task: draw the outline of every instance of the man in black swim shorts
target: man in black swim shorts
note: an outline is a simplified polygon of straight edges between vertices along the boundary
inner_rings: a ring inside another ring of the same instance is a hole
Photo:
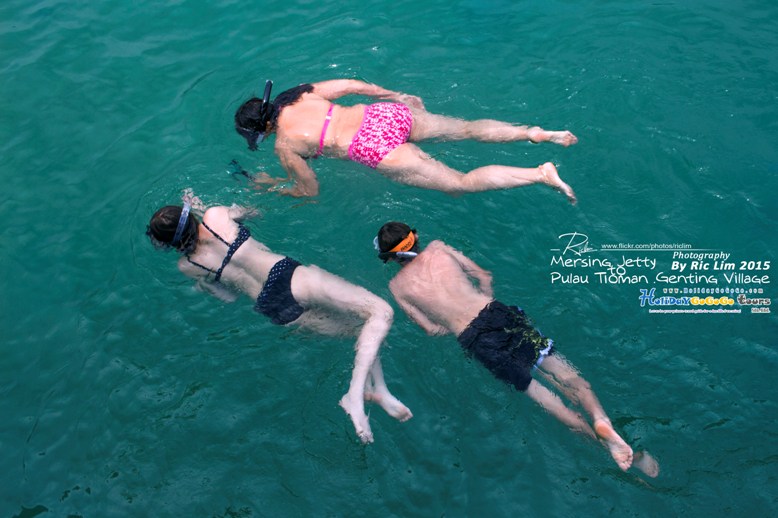
[[[516,306],[507,306],[493,298],[491,275],[460,252],[440,241],[432,241],[422,252],[416,231],[404,223],[390,222],[382,226],[374,242],[380,259],[399,263],[402,268],[388,285],[399,306],[430,335],[454,334],[465,352],[475,358],[497,377],[525,393],[550,413],[574,430],[602,441],[619,467],[624,471],[633,466],[650,476],[657,476],[659,469],[657,462],[646,452],[635,452],[616,432],[588,382],[554,348],[553,341],[534,329],[524,312]],[[592,424],[564,404],[560,397],[533,378],[532,373],[537,367],[572,403],[580,405],[592,418]]]

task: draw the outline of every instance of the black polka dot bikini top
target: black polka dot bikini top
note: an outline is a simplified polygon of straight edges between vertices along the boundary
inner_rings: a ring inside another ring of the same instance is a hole
[[[211,273],[215,274],[214,282],[219,282],[224,269],[229,263],[235,253],[244,242],[248,240],[251,236],[249,229],[239,222],[238,223],[239,230],[238,235],[234,241],[231,244],[227,242],[206,224],[202,221],[202,225],[221,242],[229,247],[220,267],[218,270],[213,270],[192,260],[188,254],[186,255],[187,259],[190,263]]]

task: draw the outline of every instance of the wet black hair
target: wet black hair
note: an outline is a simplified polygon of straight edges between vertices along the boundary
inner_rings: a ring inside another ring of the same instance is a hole
[[[284,107],[296,103],[304,93],[309,93],[313,91],[313,85],[305,83],[287,90],[279,94],[274,100],[272,104],[276,107],[277,111],[274,118],[271,121],[274,125],[280,112]]]
[[[172,244],[183,208],[182,206],[165,206],[158,210],[152,217],[147,228],[146,232],[155,246],[167,247],[174,248],[183,253],[191,253],[195,248],[197,244],[198,226],[198,222],[194,215],[190,213],[187,218],[179,243],[175,247]]]
[[[391,259],[401,262],[409,261],[412,257],[403,257],[396,252],[389,252],[405,239],[412,231],[415,235],[417,231],[404,223],[400,222],[388,222],[381,227],[376,238],[376,242],[379,252],[378,257],[385,262]],[[417,236],[416,241],[411,249],[405,252],[400,252],[399,254],[406,254],[409,252],[415,254],[419,252],[419,241]]]
[[[296,103],[303,94],[312,92],[314,87],[310,84],[303,84],[280,93],[271,103],[270,101],[266,107],[263,99],[253,97],[241,105],[236,112],[234,120],[236,131],[247,140],[250,149],[255,151],[259,135],[264,134],[273,129],[276,125],[279,114],[284,107]]]

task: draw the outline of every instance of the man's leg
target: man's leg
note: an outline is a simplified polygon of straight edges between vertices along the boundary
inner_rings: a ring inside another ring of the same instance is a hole
[[[532,127],[520,125],[489,119],[470,121],[430,113],[424,110],[411,108],[413,116],[413,124],[410,141],[418,141],[427,139],[454,140],[472,139],[478,141],[499,143],[515,141],[524,141],[528,140],[534,143],[550,142],[564,146],[568,146],[577,143],[577,137],[568,131],[549,131],[537,126]]]
[[[566,406],[558,396],[540,383],[533,379],[526,390],[526,394],[543,408],[566,425],[573,430],[584,434],[595,440],[596,435],[586,420],[578,413],[573,411]]]
[[[637,468],[650,477],[657,477],[660,471],[658,462],[645,450],[643,451],[639,451],[634,453],[632,466]]]
[[[593,418],[593,428],[598,437],[603,441],[614,459],[623,470],[628,469],[632,463],[633,453],[631,448],[614,429],[611,422],[589,384],[560,354],[556,353],[544,359],[539,368],[546,378],[560,389],[570,401],[582,407]]]
[[[547,185],[565,194],[571,203],[575,203],[576,199],[572,188],[559,177],[556,167],[549,162],[535,168],[521,168],[509,166],[493,165],[478,168],[466,173],[459,172],[434,159],[412,143],[406,142],[392,151],[379,163],[377,170],[386,176],[401,183],[455,194],[522,187],[538,183]]]

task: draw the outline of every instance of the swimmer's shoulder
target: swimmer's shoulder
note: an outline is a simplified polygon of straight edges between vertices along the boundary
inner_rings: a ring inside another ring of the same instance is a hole
[[[202,221],[209,225],[213,225],[222,222],[226,219],[230,219],[229,214],[229,207],[223,206],[214,206],[207,209],[203,215]]]
[[[427,250],[435,252],[445,251],[446,252],[453,250],[449,245],[440,240],[433,240],[426,246],[424,250],[427,251]]]
[[[218,234],[221,238],[230,241],[234,239],[238,232],[238,221],[234,220],[230,212],[230,208],[225,206],[215,206],[207,209],[203,216],[202,221],[208,227],[210,232]]]

